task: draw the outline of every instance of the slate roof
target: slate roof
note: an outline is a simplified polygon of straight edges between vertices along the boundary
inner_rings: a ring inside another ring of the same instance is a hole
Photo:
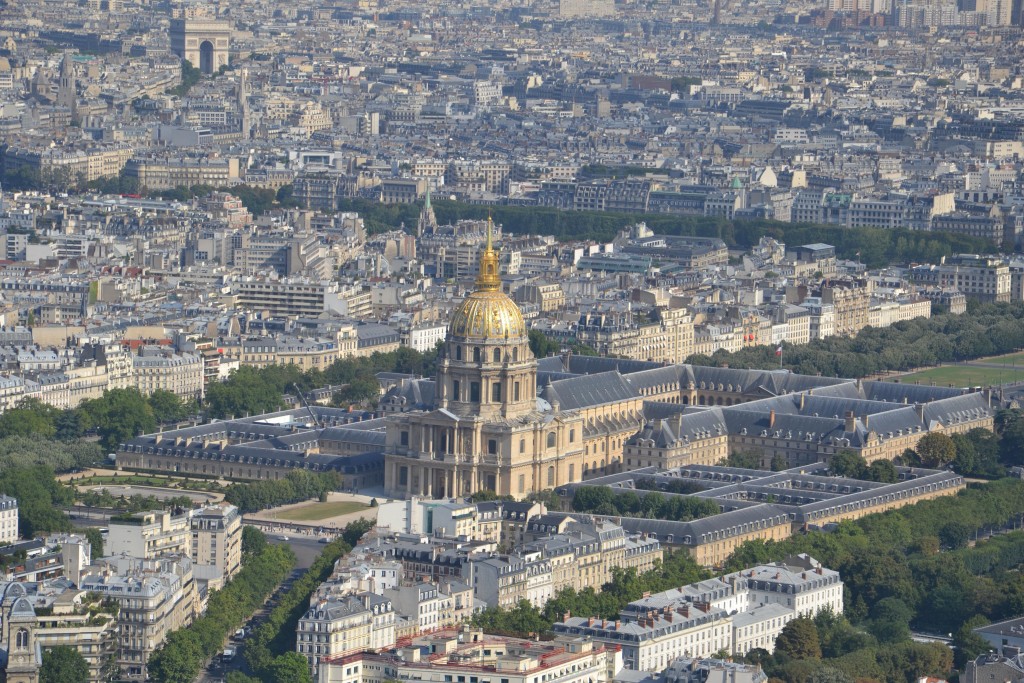
[[[541,390],[541,397],[552,405],[557,402],[563,410],[571,410],[637,398],[638,394],[626,381],[621,374],[611,371],[591,375],[583,375],[550,383]]]

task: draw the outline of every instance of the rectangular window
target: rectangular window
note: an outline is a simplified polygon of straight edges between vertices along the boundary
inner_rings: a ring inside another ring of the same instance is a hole
[[[470,401],[476,403],[480,402],[480,384],[477,382],[471,382],[470,387]]]
[[[492,402],[496,403],[500,403],[502,400],[501,391],[502,387],[500,382],[496,382],[492,384]]]
[[[461,401],[460,382],[456,379],[453,383],[452,396],[452,400],[457,401]]]
[[[404,486],[408,485],[408,467],[402,465],[399,469],[399,485]]]
[[[525,474],[520,474],[518,478],[518,487],[519,493],[525,493]]]
[[[520,401],[520,382],[514,382],[513,389],[513,401]]]
[[[405,446],[409,446],[409,432],[404,430],[400,432],[400,445]]]
[[[497,441],[494,439],[490,439],[488,442],[488,453],[493,455],[497,453]]]

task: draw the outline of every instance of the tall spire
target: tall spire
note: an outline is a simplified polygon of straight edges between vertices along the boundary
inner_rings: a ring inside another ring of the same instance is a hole
[[[479,274],[476,280],[476,291],[499,291],[501,284],[499,269],[499,256],[498,251],[494,249],[492,238],[492,220],[489,214],[487,225],[485,246],[480,258],[480,267]]]

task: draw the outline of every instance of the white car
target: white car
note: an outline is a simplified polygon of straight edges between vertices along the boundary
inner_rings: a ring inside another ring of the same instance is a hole
[[[283,534],[278,536],[278,539],[284,541],[289,541],[290,539],[287,535],[283,535]]]

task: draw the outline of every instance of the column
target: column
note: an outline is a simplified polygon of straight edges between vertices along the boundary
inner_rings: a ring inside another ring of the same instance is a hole
[[[422,471],[423,472],[422,476],[423,480],[424,495],[428,498],[432,497],[432,471],[430,468],[424,467]]]

